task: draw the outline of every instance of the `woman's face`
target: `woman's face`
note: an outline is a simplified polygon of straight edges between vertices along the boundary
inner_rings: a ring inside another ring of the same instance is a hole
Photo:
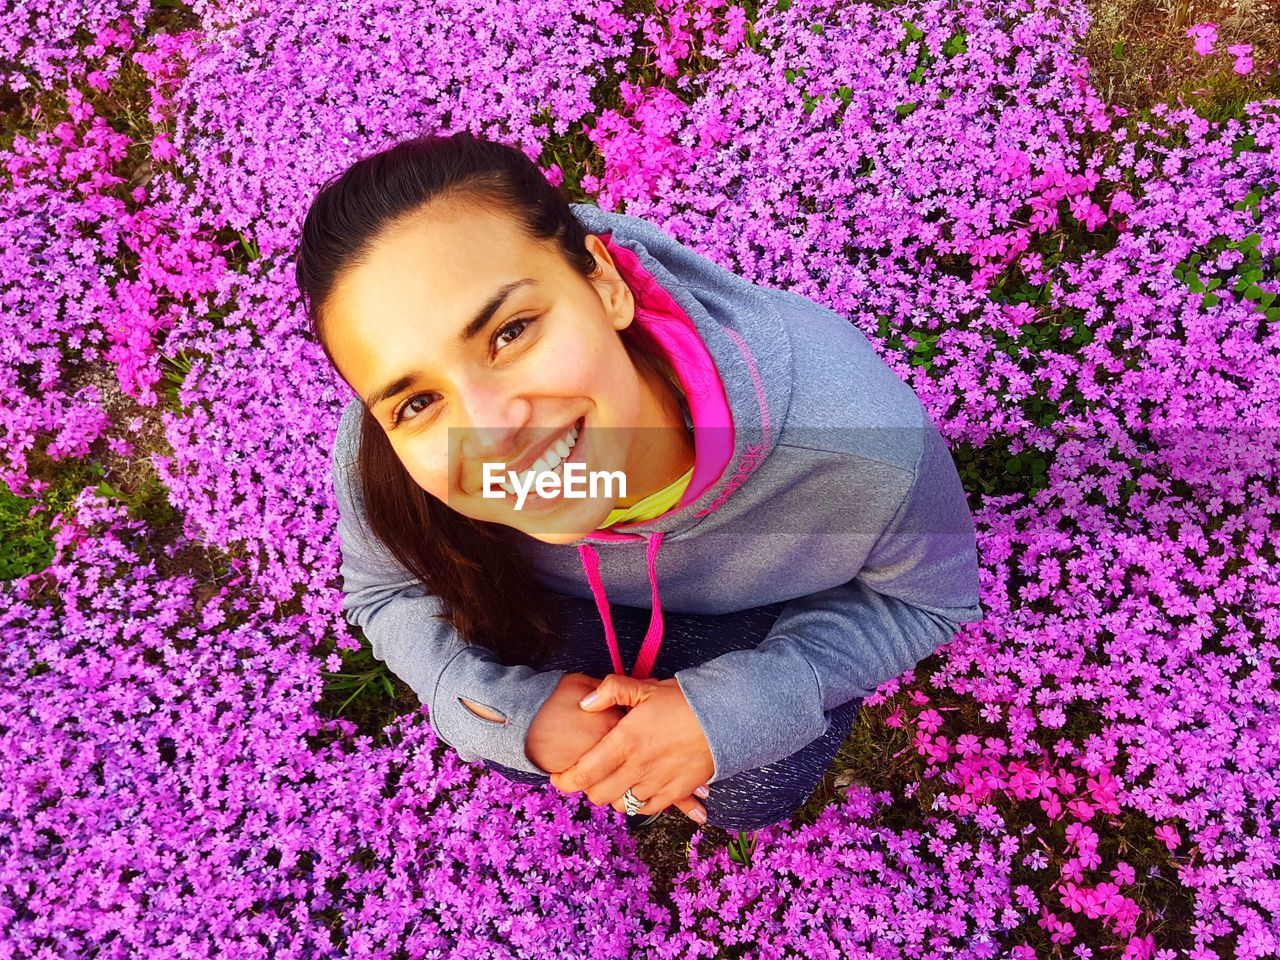
[[[683,422],[670,389],[633,363],[618,333],[634,320],[634,298],[598,236],[588,236],[587,245],[601,269],[588,280],[569,267],[555,247],[526,239],[512,220],[476,206],[435,204],[409,222],[383,233],[365,262],[343,274],[323,312],[324,334],[340,374],[364,401],[415,483],[453,509],[475,519],[509,525],[547,543],[569,543],[597,528],[615,505],[629,504],[672,481],[690,466]],[[624,471],[627,496],[607,495],[602,485],[595,498],[539,497],[532,487],[518,508],[519,497],[490,485],[502,497],[484,497],[485,462],[499,464],[491,473],[508,481],[508,471],[528,468],[576,424],[580,430],[567,462],[581,461],[587,471]]]

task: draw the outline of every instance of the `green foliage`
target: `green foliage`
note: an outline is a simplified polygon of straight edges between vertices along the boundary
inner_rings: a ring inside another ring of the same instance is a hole
[[[1206,308],[1219,304],[1219,289],[1227,289],[1256,304],[1267,322],[1280,322],[1280,304],[1275,303],[1277,294],[1261,290],[1260,283],[1274,283],[1280,275],[1280,256],[1264,259],[1258,248],[1263,238],[1255,231],[1242,239],[1233,241],[1223,234],[1216,235],[1205,245],[1179,263],[1173,270],[1174,278],[1186,284],[1191,292],[1203,294],[1201,305]],[[1255,224],[1261,221],[1258,206],[1262,198],[1275,190],[1276,184],[1256,188],[1234,206],[1237,211],[1253,210]],[[1243,258],[1233,266],[1218,267],[1218,259],[1227,251],[1237,251]]]
[[[367,640],[362,637],[361,647],[355,650],[335,646],[331,649],[338,653],[342,660],[342,668],[336,672],[321,671],[324,682],[323,692],[316,711],[330,719],[343,716],[355,723],[361,732],[379,739],[382,727],[391,722],[407,705],[399,702],[394,676],[389,672],[384,662],[376,659]],[[320,655],[327,659],[329,650]]]
[[[543,167],[550,167],[553,163],[558,165],[564,176],[562,190],[571,202],[594,202],[580,186],[583,176],[592,172],[593,164],[600,164],[593,144],[578,121],[571,122],[563,134],[556,133],[553,128],[554,123],[550,106],[546,104],[531,121],[536,125],[548,128],[543,140],[543,147],[539,162]],[[595,170],[597,177],[601,171]]]
[[[752,857],[756,849],[757,839],[757,832],[737,831],[735,836],[729,843],[727,848],[729,857],[731,861],[748,868],[752,865]]]
[[[170,502],[168,490],[156,474],[148,472],[143,480],[131,489],[122,491],[106,481],[99,482],[95,488],[95,493],[102,497],[118,499],[125,505],[130,518],[147,524],[149,529],[158,531],[178,524],[180,518]]]
[[[963,30],[959,30],[945,41],[942,48],[942,52],[948,57],[953,57],[967,52],[967,35]]]
[[[0,580],[12,580],[43,570],[53,561],[54,549],[46,514],[37,511],[35,516],[28,515],[37,501],[17,497],[5,484],[0,484]]]
[[[181,399],[180,392],[192,368],[196,355],[180,349],[175,357],[161,352],[161,389],[169,408],[175,411],[181,411],[186,408]]]
[[[257,260],[261,258],[261,254],[256,241],[247,237],[241,232],[236,232],[246,256],[250,260]]]

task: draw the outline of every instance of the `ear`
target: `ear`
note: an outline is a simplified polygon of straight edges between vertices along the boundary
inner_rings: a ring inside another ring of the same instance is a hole
[[[621,275],[605,244],[598,235],[588,234],[585,241],[587,250],[592,254],[597,264],[597,271],[590,279],[602,301],[607,318],[616,331],[624,329],[634,320],[635,302],[633,293]]]

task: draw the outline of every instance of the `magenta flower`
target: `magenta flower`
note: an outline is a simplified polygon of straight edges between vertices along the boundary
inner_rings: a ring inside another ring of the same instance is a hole
[[[1214,47],[1217,37],[1217,25],[1213,23],[1201,23],[1191,27],[1186,31],[1186,36],[1194,40],[1194,52],[1201,56],[1206,56],[1213,53]]]
[[[1252,47],[1249,43],[1227,46],[1227,52],[1235,57],[1234,70],[1237,74],[1244,75],[1249,73],[1253,70]]]
[[[1180,836],[1177,828],[1172,825],[1162,825],[1155,828],[1154,833],[1156,839],[1163,841],[1171,852],[1175,850],[1180,842]]]

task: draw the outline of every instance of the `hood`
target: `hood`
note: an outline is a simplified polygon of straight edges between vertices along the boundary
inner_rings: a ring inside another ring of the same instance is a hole
[[[571,204],[571,209],[590,233],[600,236],[636,300],[635,320],[662,348],[685,392],[693,425],[695,461],[692,479],[677,506],[653,520],[601,528],[574,542],[603,623],[615,672],[625,674],[599,569],[601,561],[593,543],[645,542],[652,603],[651,622],[631,676],[648,678],[662,640],[663,625],[656,562],[663,539],[689,536],[703,518],[721,507],[774,450],[785,419],[791,390],[792,350],[776,292],[754,284],[689,249],[647,221],[585,204]]]

